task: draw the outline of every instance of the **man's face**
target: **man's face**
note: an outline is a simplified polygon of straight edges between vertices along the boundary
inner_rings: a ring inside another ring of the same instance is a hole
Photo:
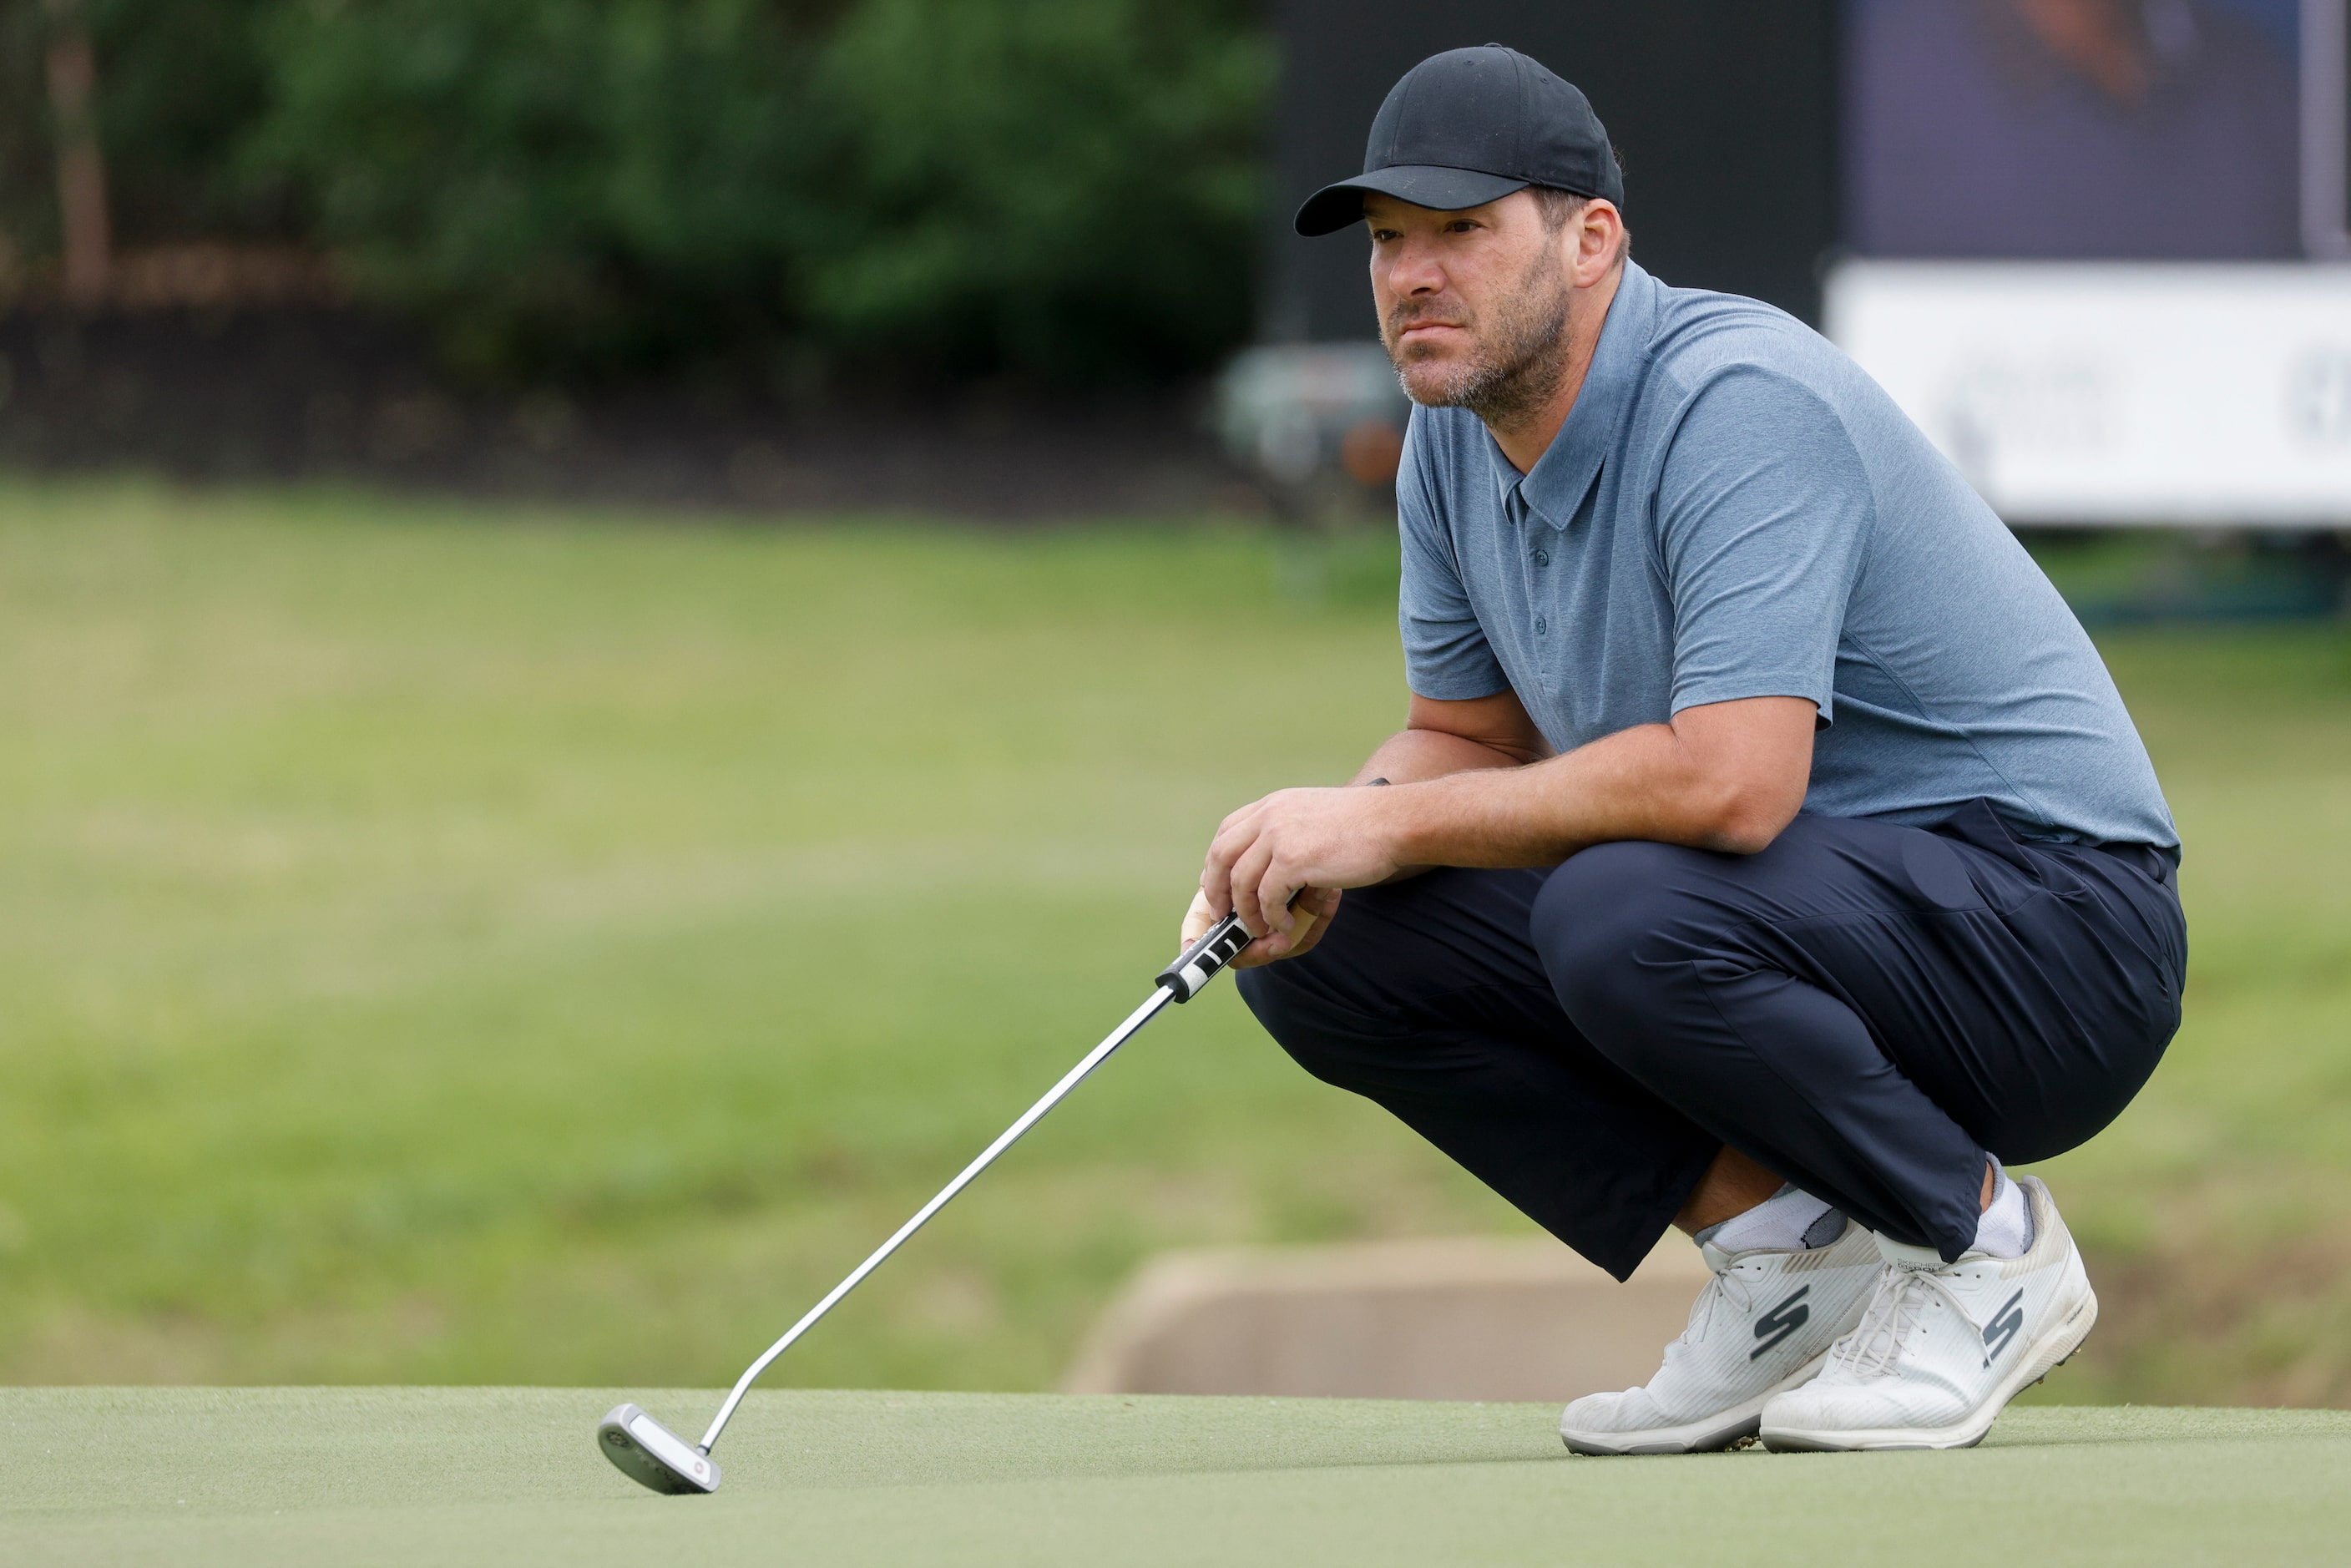
[[[1383,340],[1408,397],[1426,406],[1466,406],[1491,424],[1503,424],[1540,405],[1556,390],[1567,366],[1573,225],[1550,230],[1534,196],[1522,190],[1481,207],[1448,212],[1422,208],[1376,193],[1364,196],[1364,214],[1373,242],[1371,272]]]

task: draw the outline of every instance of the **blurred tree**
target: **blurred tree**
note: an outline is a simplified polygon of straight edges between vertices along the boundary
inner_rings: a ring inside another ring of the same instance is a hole
[[[1258,127],[1273,74],[1254,0],[76,0],[105,83],[98,118],[117,235],[127,246],[191,239],[294,238],[339,251],[368,297],[423,316],[458,366],[494,376],[585,376],[718,360],[780,380],[909,371],[1092,380],[1198,366],[1246,334],[1259,179]],[[41,71],[43,0],[0,0],[0,229],[37,262],[62,250],[54,180],[58,148]]]
[[[44,55],[57,163],[57,182],[64,248],[65,295],[77,305],[94,308],[106,301],[112,247],[104,162],[96,110],[97,67],[90,34],[77,0],[45,0],[49,25]]]
[[[831,222],[795,246],[810,322],[839,353],[896,350],[977,369],[1008,368],[1078,378],[1198,364],[1240,340],[1249,327],[1255,220],[1261,193],[1257,125],[1272,81],[1272,56],[1242,6],[1160,0],[866,0],[834,35],[820,87],[848,157],[827,168]]]
[[[57,226],[53,198],[54,159],[50,154],[45,72],[46,18],[38,4],[0,4],[0,231],[13,259],[48,250],[53,245]]]
[[[282,0],[75,0],[89,22],[104,79],[99,111],[117,239],[127,248],[185,240],[293,237],[282,182],[255,181],[238,163],[239,150],[266,108],[269,77],[263,30]]]
[[[251,179],[236,155],[264,110],[267,71],[258,25],[280,0],[76,0],[73,9],[89,41],[101,89],[95,102],[112,237],[124,247],[196,238],[294,237],[281,186]],[[53,261],[63,248],[57,182],[59,149],[47,70],[54,30],[48,7],[38,0],[0,0],[0,225],[28,260]]]
[[[820,142],[808,90],[817,8],[716,0],[298,0],[280,6],[268,36],[274,101],[245,148],[245,168],[258,179],[284,179],[301,195],[322,239],[348,249],[363,282],[384,298],[427,311],[461,365],[485,371],[614,369],[772,334],[786,319],[777,266]]]
[[[291,181],[329,241],[348,247],[375,288],[430,313],[459,363],[491,372],[586,372],[713,355],[776,366],[914,366],[1068,377],[1198,363],[1245,331],[1256,183],[1255,124],[1270,77],[1269,55],[1238,0],[294,0],[270,32],[275,101],[246,151],[247,170]]]

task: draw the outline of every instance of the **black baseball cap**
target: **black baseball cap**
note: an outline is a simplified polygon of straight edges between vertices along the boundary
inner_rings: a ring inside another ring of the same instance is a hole
[[[1481,205],[1529,185],[1542,185],[1622,204],[1621,176],[1604,131],[1583,93],[1525,55],[1497,44],[1442,52],[1412,68],[1391,89],[1372,125],[1361,176],[1325,186],[1304,202],[1293,219],[1296,233],[1311,237],[1337,232],[1361,220],[1363,194],[1376,192],[1428,209],[1453,211]]]

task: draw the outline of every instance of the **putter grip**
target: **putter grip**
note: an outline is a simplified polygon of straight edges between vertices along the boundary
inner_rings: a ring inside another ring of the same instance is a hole
[[[1248,946],[1251,938],[1235,915],[1228,915],[1188,946],[1156,978],[1155,983],[1173,991],[1177,1003],[1187,1002],[1206,986],[1209,980]]]

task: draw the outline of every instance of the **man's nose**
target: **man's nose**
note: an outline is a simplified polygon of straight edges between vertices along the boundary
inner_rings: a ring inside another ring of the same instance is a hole
[[[1415,237],[1405,240],[1391,259],[1386,272],[1389,288],[1399,297],[1419,296],[1441,292],[1446,281],[1444,270],[1437,261],[1435,247]]]

